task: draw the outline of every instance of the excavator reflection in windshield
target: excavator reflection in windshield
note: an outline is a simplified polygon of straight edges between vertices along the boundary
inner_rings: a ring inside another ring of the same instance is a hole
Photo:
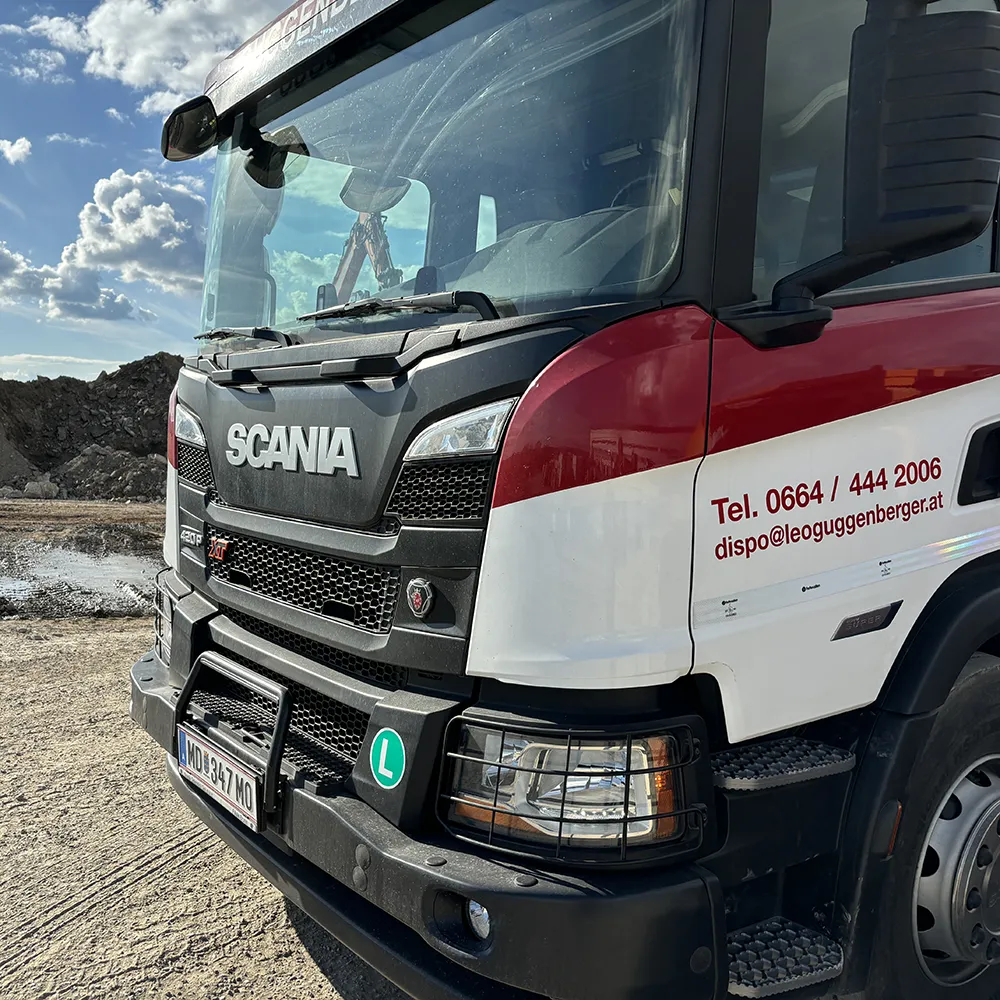
[[[403,271],[393,266],[388,239],[385,229],[385,213],[399,203],[410,189],[411,182],[404,178],[390,178],[380,182],[372,172],[355,168],[348,178],[340,194],[341,199],[348,208],[359,213],[349,234],[332,286],[322,286],[318,291],[317,310],[349,302],[366,257],[371,260],[379,290],[399,285],[403,279]],[[366,291],[360,298],[369,297]]]

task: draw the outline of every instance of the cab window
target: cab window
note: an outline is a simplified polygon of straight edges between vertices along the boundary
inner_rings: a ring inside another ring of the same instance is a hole
[[[754,295],[766,299],[778,279],[842,249],[842,213],[848,77],[853,30],[865,20],[867,0],[773,0],[771,25],[768,42],[754,268]],[[868,277],[850,287],[908,283],[990,273],[992,269],[992,226],[970,244],[921,260],[909,262]],[[995,0],[938,0],[931,10],[996,9]]]

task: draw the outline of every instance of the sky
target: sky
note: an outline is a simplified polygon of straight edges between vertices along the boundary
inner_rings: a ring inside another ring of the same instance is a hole
[[[206,205],[211,193],[213,160],[205,158],[174,165],[162,160],[159,150],[163,118],[177,104],[200,93],[211,66],[288,6],[292,0],[0,0],[0,378],[70,375],[90,379],[125,362],[162,350],[185,355],[194,352],[204,264]]]

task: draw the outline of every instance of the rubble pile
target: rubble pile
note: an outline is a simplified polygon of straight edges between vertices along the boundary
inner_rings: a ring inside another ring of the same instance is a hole
[[[166,438],[168,402],[181,362],[181,357],[160,353],[123,366],[113,374],[103,373],[91,383],[64,376],[53,380],[41,376],[29,382],[0,380],[0,498],[158,500],[164,498]]]

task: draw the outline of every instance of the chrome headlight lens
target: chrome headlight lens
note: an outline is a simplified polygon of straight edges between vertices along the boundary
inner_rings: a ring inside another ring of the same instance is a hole
[[[452,457],[463,457],[493,454],[498,448],[502,432],[515,403],[516,399],[508,399],[460,413],[431,425],[418,435],[405,453],[404,460],[410,461]]]
[[[456,748],[447,754],[450,761],[444,789],[447,825],[466,828],[494,845],[505,841],[532,844],[557,854],[620,852],[623,859],[627,848],[648,847],[684,837],[685,829],[678,741],[669,733],[594,739],[513,731],[461,722]]]
[[[196,415],[182,403],[176,403],[174,419],[175,423],[175,435],[178,440],[203,448],[207,447],[205,433]]]

